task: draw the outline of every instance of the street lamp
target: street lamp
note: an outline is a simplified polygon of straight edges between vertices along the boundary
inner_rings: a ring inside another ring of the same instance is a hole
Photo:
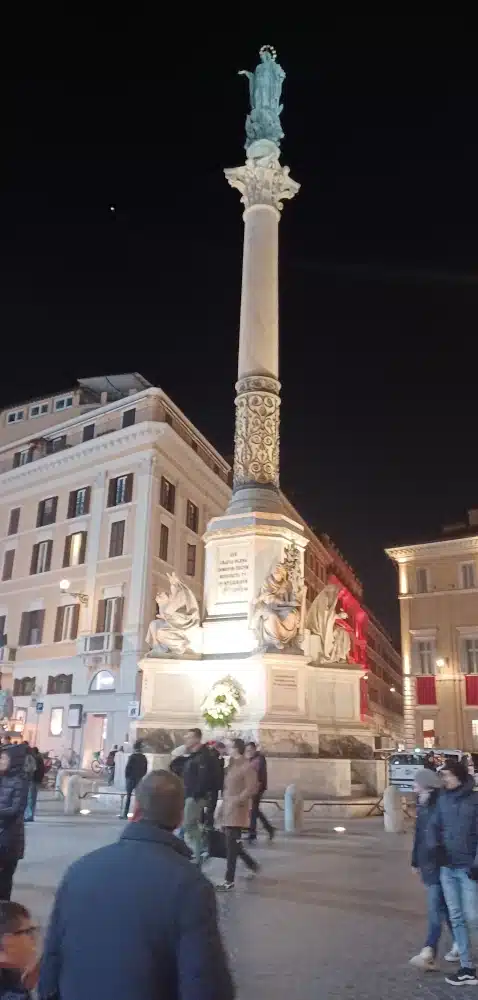
[[[436,659],[436,666],[440,669],[444,667],[445,665],[445,659],[443,658],[440,658]]]
[[[390,692],[394,693],[396,692],[396,688],[393,686],[390,687]]]
[[[78,592],[71,592],[70,597],[77,598],[82,605],[87,606],[88,604],[88,595],[84,593]],[[66,579],[62,579],[59,584],[61,592],[64,594],[68,593],[71,585],[70,580]]]

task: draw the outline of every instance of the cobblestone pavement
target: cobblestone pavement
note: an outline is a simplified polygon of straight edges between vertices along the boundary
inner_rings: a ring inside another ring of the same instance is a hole
[[[221,920],[238,987],[239,1000],[329,1000],[352,997],[356,1000],[402,999],[443,1000],[456,992],[444,982],[443,972],[420,974],[408,965],[408,960],[422,945],[425,925],[424,896],[420,882],[410,869],[410,834],[400,837],[384,836],[382,820],[348,821],[344,835],[333,832],[333,821],[314,824],[313,835],[291,840],[281,836],[271,845],[258,846],[254,853],[262,865],[262,874],[251,881],[239,867],[236,892],[218,898]],[[29,905],[38,919],[46,922],[55,887],[68,864],[78,856],[116,838],[123,825],[109,816],[67,817],[42,814],[27,830],[27,856],[18,869],[13,896]],[[213,861],[204,870],[213,881],[223,878],[223,862]]]

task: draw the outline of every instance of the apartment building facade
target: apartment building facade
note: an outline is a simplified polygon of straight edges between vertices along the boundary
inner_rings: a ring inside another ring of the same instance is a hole
[[[201,538],[209,519],[225,510],[229,496],[229,466],[165,394],[135,373],[81,380],[75,389],[12,407],[0,414],[0,665],[3,689],[13,690],[16,728],[22,728],[26,739],[60,754],[72,748],[87,764],[93,752],[124,741],[140,699],[141,678],[136,664],[145,650],[146,629],[156,612],[154,596],[168,587],[167,574],[175,570],[202,600],[203,548]]]
[[[423,543],[407,545],[386,549],[387,553],[397,566],[398,594],[400,608],[403,666],[405,730],[407,746],[454,748],[478,751],[478,510],[470,510],[465,522],[447,526],[440,536]]]

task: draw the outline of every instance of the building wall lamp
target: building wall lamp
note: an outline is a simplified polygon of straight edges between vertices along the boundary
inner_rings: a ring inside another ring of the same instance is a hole
[[[70,594],[71,597],[78,599],[81,604],[86,607],[88,604],[88,595],[84,593],[78,592],[70,592],[71,583],[68,579],[62,579],[60,582],[60,589],[63,594],[71,593]]]

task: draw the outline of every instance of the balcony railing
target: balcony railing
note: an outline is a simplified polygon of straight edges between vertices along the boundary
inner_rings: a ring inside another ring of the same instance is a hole
[[[87,655],[94,653],[105,653],[118,652],[122,650],[123,641],[123,637],[122,633],[110,632],[96,633],[82,637],[83,648],[81,652]]]

